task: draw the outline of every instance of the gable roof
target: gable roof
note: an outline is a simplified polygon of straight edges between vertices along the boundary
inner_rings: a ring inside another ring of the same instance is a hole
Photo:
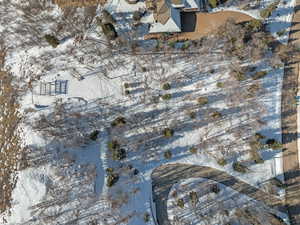
[[[184,0],[171,0],[171,3],[175,5],[179,5],[183,4]]]
[[[164,0],[158,0],[156,4],[156,12],[154,14],[154,19],[158,22],[162,24],[166,24],[166,22],[170,19],[171,15],[171,8],[168,6],[166,1]]]
[[[156,23],[151,24],[150,28],[149,33],[168,32],[181,32],[181,23],[180,12],[183,11],[189,11],[199,10],[200,8],[200,1],[205,1],[203,0],[146,0],[147,6],[147,7],[151,7],[153,11],[153,15],[155,22]]]
[[[199,9],[200,7],[200,1],[198,0],[185,0],[184,3],[185,8],[190,9]]]
[[[181,25],[180,10],[174,8],[170,8],[169,13],[170,11],[170,16],[166,21],[165,23],[156,22],[156,23],[151,24],[150,28],[149,33],[153,33],[170,32],[181,32]]]

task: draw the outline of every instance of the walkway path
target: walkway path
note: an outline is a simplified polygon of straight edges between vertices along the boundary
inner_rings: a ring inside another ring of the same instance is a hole
[[[222,171],[208,167],[202,166],[182,164],[168,164],[159,167],[154,170],[152,174],[153,195],[153,199],[155,203],[156,207],[156,215],[159,225],[170,225],[170,221],[168,220],[167,209],[167,205],[168,195],[173,185],[181,180],[191,178],[205,178],[210,179],[223,184],[258,201],[262,202],[271,207],[276,207],[280,210],[284,212],[283,202],[278,198],[262,191]]]
[[[284,146],[283,159],[283,164],[284,176],[285,182],[287,186],[286,191],[286,202],[291,222],[292,225],[300,225],[300,175],[298,155],[297,140],[297,107],[294,103],[295,101],[295,92],[297,89],[298,84],[297,80],[299,71],[298,70],[298,62],[292,62],[288,65],[286,65],[283,82],[282,93],[282,114],[281,112],[282,120],[282,142]],[[300,45],[300,0],[297,0],[291,28],[289,43],[292,44]]]

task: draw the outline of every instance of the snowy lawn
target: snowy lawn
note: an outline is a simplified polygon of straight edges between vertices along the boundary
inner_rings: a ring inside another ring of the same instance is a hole
[[[264,183],[271,178],[282,175],[281,150],[274,150],[265,146],[259,153],[263,163],[255,163],[251,157],[249,141],[257,131],[264,136],[262,143],[271,138],[281,141],[280,120],[280,106],[283,69],[272,67],[267,60],[256,62],[254,71],[247,72],[247,79],[238,83],[232,76],[232,61],[210,49],[209,40],[203,45],[204,55],[180,54],[164,54],[135,55],[117,54],[108,47],[91,40],[103,41],[103,36],[98,37],[99,29],[94,27],[86,32],[85,41],[76,45],[74,36],[63,42],[55,49],[47,46],[16,50],[8,57],[7,64],[16,75],[28,68],[27,75],[31,73],[40,78],[32,82],[33,88],[22,98],[22,110],[28,112],[24,138],[33,150],[31,162],[34,167],[20,172],[17,185],[14,191],[12,215],[7,217],[9,224],[41,224],[45,222],[52,224],[64,224],[76,221],[79,225],[94,221],[99,221],[103,223],[140,224],[153,223],[151,215],[151,173],[156,167],[166,163],[186,163],[212,167],[226,172],[254,186],[263,187]],[[121,21],[116,26],[118,31],[127,32],[130,28],[132,12],[144,6],[144,2],[134,5],[129,5],[123,0],[113,0],[106,6]],[[52,82],[59,79],[68,81],[67,94],[44,96],[39,95],[40,82]],[[126,153],[126,157],[120,161],[112,159],[114,154],[106,146],[114,139]],[[113,173],[118,174],[118,181],[110,188],[106,187],[108,176],[107,168],[113,168]],[[287,8],[280,18],[289,26],[292,2],[281,6]],[[238,161],[244,163],[248,170],[247,174],[234,171],[232,164]],[[123,125],[112,126],[110,122],[121,116],[127,121]],[[55,121],[43,129],[29,128],[38,121],[42,121],[42,125]],[[250,78],[258,71],[267,71],[264,77],[258,80]],[[87,138],[95,129],[100,131],[97,140],[92,141]],[[279,17],[271,17],[269,25],[272,33],[278,32],[272,26]],[[252,89],[259,87],[255,97],[249,95]],[[236,193],[222,186],[222,193]],[[54,7],[53,12],[55,16],[59,16],[61,11]],[[220,159],[226,159],[226,164],[221,166]],[[252,62],[247,61],[240,64],[247,66]],[[190,45],[190,49],[201,47]],[[166,134],[166,127],[172,131]],[[58,132],[60,136],[50,136]],[[43,163],[36,165],[41,158]],[[248,199],[242,196],[241,201]],[[30,82],[28,76],[24,80]],[[27,191],[27,195],[19,196]]]

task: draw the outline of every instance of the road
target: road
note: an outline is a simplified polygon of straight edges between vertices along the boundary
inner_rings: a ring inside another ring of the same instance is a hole
[[[284,150],[283,153],[283,169],[285,182],[287,186],[286,191],[286,203],[290,219],[292,225],[300,225],[300,177],[299,162],[297,140],[298,136],[297,127],[297,107],[294,103],[298,85],[299,73],[299,63],[293,59],[294,60],[285,66],[285,70],[282,91],[282,105],[281,109],[282,125],[282,141]],[[300,0],[296,0],[295,12],[293,17],[289,40],[289,44],[292,44],[300,46]]]
[[[222,171],[208,167],[202,166],[182,164],[168,164],[159,167],[154,170],[152,174],[153,202],[154,200],[156,208],[156,213],[157,221],[159,225],[171,225],[170,221],[168,220],[167,207],[168,194],[174,184],[182,180],[190,178],[205,178],[210,179],[223,184],[230,187],[235,190],[248,196],[254,199],[262,202],[271,207],[275,207],[279,210],[285,212],[284,206],[284,202],[278,198],[262,191]]]

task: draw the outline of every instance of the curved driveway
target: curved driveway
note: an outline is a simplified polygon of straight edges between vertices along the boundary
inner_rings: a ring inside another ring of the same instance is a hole
[[[244,182],[222,171],[208,167],[202,166],[182,164],[169,164],[158,167],[154,170],[151,177],[152,181],[153,201],[155,202],[156,208],[156,213],[157,221],[159,225],[172,225],[168,219],[167,209],[167,205],[168,195],[172,187],[175,183],[179,182],[184,179],[193,178],[205,178],[210,179],[227,186],[258,201],[260,201],[267,205],[271,207],[275,207],[279,210],[285,212],[282,200]]]

